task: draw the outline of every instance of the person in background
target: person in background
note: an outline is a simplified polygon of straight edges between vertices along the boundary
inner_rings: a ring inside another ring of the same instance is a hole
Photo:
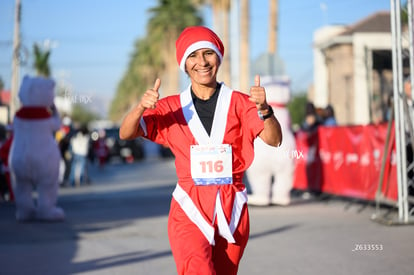
[[[312,102],[307,102],[305,108],[305,117],[303,123],[302,121],[301,129],[304,131],[311,132],[317,129],[321,124],[321,119],[317,112],[316,108]]]
[[[77,132],[70,140],[70,146],[72,158],[70,175],[69,179],[69,183],[73,186],[79,186],[83,183],[88,183],[87,164],[87,158],[89,150],[90,140],[89,136],[89,132],[86,126],[82,126]]]
[[[106,138],[106,133],[104,129],[100,129],[98,132],[98,136],[96,140],[93,141],[93,148],[94,154],[97,158],[98,160],[98,164],[101,169],[104,168],[106,162],[108,158],[109,150],[108,145],[107,147],[105,136]]]
[[[68,183],[70,175],[72,160],[72,155],[70,145],[71,135],[73,135],[69,132],[66,132],[59,141],[58,146],[59,144],[59,150],[60,150],[63,163],[61,166],[62,171],[60,171],[60,178],[61,182],[60,182],[62,186],[66,186]]]
[[[1,144],[0,149],[0,158],[2,167],[1,169],[3,174],[2,176],[2,180],[4,180],[7,186],[8,200],[12,202],[14,201],[14,195],[10,176],[9,159],[10,151],[13,139],[13,132],[12,125],[6,125],[7,133],[5,141]]]
[[[337,122],[335,116],[334,110],[332,105],[327,105],[324,110],[323,125],[324,126],[337,126]]]
[[[411,124],[407,121],[405,126],[407,135],[406,140],[406,158],[407,164],[409,164],[411,169],[407,169],[407,176],[410,182],[414,182],[414,169],[412,165],[411,165],[414,161],[414,148],[413,150],[414,145],[412,144],[410,136],[411,136],[411,131],[414,127],[414,107],[412,95],[412,89],[410,76],[408,76],[404,79],[404,83],[403,87],[406,98],[409,120],[410,120]],[[408,188],[408,192],[410,196],[414,196],[414,185],[409,183]]]
[[[202,26],[193,26],[185,29],[176,41],[176,56],[179,66],[188,76],[191,82],[187,89],[180,94],[159,99],[161,80],[157,78],[152,89],[146,91],[139,102],[126,114],[120,128],[120,139],[132,139],[142,136],[157,143],[167,145],[175,156],[175,163],[178,180],[171,202],[168,224],[168,235],[178,274],[206,274],[229,275],[237,274],[239,264],[249,237],[249,220],[246,187],[242,180],[245,171],[252,162],[254,154],[253,141],[259,137],[269,145],[279,146],[282,140],[281,127],[266,99],[265,89],[260,86],[260,77],[256,75],[254,85],[250,90],[250,95],[236,91],[217,81],[217,73],[223,58],[224,48],[221,39],[211,30]]]

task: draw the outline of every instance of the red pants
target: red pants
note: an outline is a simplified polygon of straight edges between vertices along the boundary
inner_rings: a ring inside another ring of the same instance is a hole
[[[243,209],[239,224],[233,236],[237,243],[228,243],[226,239],[220,236],[216,227],[215,242],[215,246],[210,245],[206,238],[199,229],[187,216],[176,201],[172,199],[168,223],[168,233],[171,247],[179,275],[236,275],[238,270],[238,266],[241,259],[249,237],[249,217],[246,205]]]

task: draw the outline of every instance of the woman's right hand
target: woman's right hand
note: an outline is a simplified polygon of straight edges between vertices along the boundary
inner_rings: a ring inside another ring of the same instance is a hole
[[[147,109],[152,109],[156,108],[156,104],[159,98],[159,94],[158,92],[161,82],[162,81],[158,78],[157,78],[152,89],[148,89],[144,94],[141,99],[140,104],[142,108]]]
[[[140,120],[145,110],[149,108],[154,109],[158,100],[159,96],[158,90],[160,86],[161,82],[159,78],[157,78],[152,89],[148,89],[144,94],[141,99],[140,103],[130,110],[124,118],[120,128],[119,134],[120,138],[124,140],[133,139],[144,134],[143,129],[139,126]]]

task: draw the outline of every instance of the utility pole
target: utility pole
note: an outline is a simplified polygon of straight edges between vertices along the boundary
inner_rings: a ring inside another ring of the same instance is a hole
[[[13,47],[12,68],[11,91],[10,103],[9,116],[9,122],[13,121],[12,120],[19,104],[18,98],[19,82],[20,81],[19,74],[19,70],[20,62],[19,58],[20,46],[20,33],[21,11],[21,5],[20,0],[15,0],[15,17],[14,32]]]
[[[268,42],[268,48],[269,64],[268,71],[269,75],[274,75],[275,73],[275,65],[276,59],[278,56],[278,16],[278,0],[269,0],[269,19]]]
[[[278,33],[278,0],[269,0],[269,12],[270,10],[269,17],[269,29],[268,52],[271,54],[276,54],[277,52],[278,43],[277,39]]]

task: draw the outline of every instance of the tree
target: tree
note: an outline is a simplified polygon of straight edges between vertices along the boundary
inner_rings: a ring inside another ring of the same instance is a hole
[[[162,59],[162,77],[163,81],[162,88],[163,95],[170,95],[178,92],[179,88],[179,79],[180,73],[175,54],[175,42],[179,35],[184,29],[186,27],[192,25],[198,25],[202,23],[202,18],[198,15],[198,11],[192,1],[168,0],[161,0],[158,6],[150,10],[153,16],[149,21],[148,28],[150,39],[154,44],[158,46],[158,53]]]
[[[197,25],[202,24],[202,20],[193,1],[187,0],[159,0],[157,6],[149,10],[152,15],[147,26],[147,33],[145,37],[136,41],[134,50],[132,55],[126,72],[119,83],[115,97],[111,104],[109,117],[117,122],[125,112],[137,103],[143,92],[154,84],[155,79],[158,77],[162,78],[161,92],[163,96],[175,93],[179,90],[179,68],[175,56],[175,42],[182,30],[189,25]]]
[[[71,115],[72,120],[82,125],[86,125],[91,121],[98,119],[99,117],[98,115],[90,111],[81,104],[74,104],[73,107]]]
[[[219,73],[218,77],[223,79],[221,80],[228,85],[231,85],[231,76],[230,51],[229,53],[230,45],[230,34],[229,15],[231,7],[231,0],[210,0],[213,12],[213,19],[214,29],[220,37],[223,43],[226,52],[223,57],[223,61]]]
[[[231,0],[194,0],[192,1],[195,5],[200,6],[205,4],[211,6],[213,14],[213,29],[218,35],[221,39],[223,43],[225,49],[225,53],[223,57],[223,61],[220,67],[221,67],[218,73],[218,79],[224,81],[227,85],[231,85],[231,76],[230,51],[229,53],[230,45],[230,32],[229,15],[231,7]]]
[[[36,72],[37,75],[46,77],[50,77],[50,71],[49,58],[51,53],[49,49],[42,49],[36,42],[33,46],[34,56],[34,68]]]
[[[250,92],[249,91],[250,83],[250,46],[249,42],[250,28],[250,19],[249,4],[249,0],[241,0],[241,16],[240,20],[241,24],[240,29],[240,90],[246,93]]]
[[[408,1],[405,1],[405,4],[402,5],[401,12],[401,21],[402,25],[408,25]]]
[[[116,94],[111,104],[109,114],[110,118],[116,121],[120,119],[122,115],[130,108],[137,103],[137,100],[144,91],[148,88],[147,83],[153,81],[159,68],[162,67],[161,60],[156,51],[155,44],[152,48],[150,39],[138,39],[135,44],[135,49],[131,57],[127,70],[118,85]]]
[[[296,125],[300,126],[305,117],[305,112],[306,102],[308,101],[307,96],[305,92],[293,96],[291,101],[289,102],[288,107],[289,113],[290,111],[292,125]]]

